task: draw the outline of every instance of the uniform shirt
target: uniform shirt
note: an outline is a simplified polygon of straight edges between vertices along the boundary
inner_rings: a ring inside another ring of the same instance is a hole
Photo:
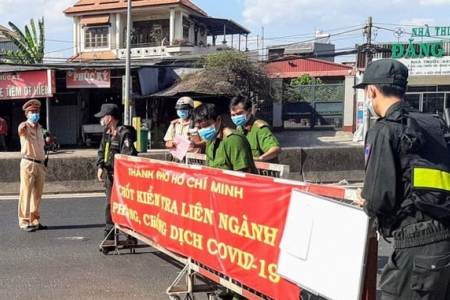
[[[206,166],[216,168],[227,170],[237,170],[250,169],[252,173],[257,174],[257,172],[249,144],[245,137],[235,131],[228,128],[225,128],[220,131],[217,137],[211,141],[206,141],[206,147],[205,151],[206,155]]]
[[[252,116],[245,127],[238,126],[237,131],[242,134],[246,137],[250,144],[253,157],[259,157],[268,151],[271,147],[279,147],[279,143],[276,137],[272,133],[270,128],[266,122],[257,119]],[[270,160],[269,162],[274,163],[279,162],[277,157]]]
[[[189,119],[185,120],[180,119],[176,119],[171,122],[171,123],[164,137],[164,141],[172,141],[175,139],[175,135],[179,135],[187,139],[189,139],[189,127],[190,123]],[[198,153],[201,152],[201,148],[190,148],[189,147],[188,152],[194,153]]]
[[[21,156],[26,157],[41,161],[43,162],[45,159],[45,153],[44,146],[45,148],[45,143],[42,131],[42,126],[39,124],[33,124],[29,122],[22,122],[18,128],[18,132],[20,137],[21,149]],[[21,130],[20,129],[23,125],[27,128]]]
[[[111,131],[110,129],[106,128],[103,134],[102,140],[99,147],[97,159],[97,163],[96,164],[98,168],[103,168],[110,172],[113,172],[114,166],[114,158],[115,154],[137,155],[137,151],[134,145],[136,138],[134,134],[126,127],[118,124],[115,130]]]

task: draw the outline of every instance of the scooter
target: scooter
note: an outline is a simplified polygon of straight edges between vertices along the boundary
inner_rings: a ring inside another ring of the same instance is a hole
[[[60,146],[58,142],[57,141],[57,137],[51,135],[51,133],[45,129],[42,130],[42,131],[45,141],[45,145],[44,149],[47,151],[51,151],[57,153],[60,148]]]

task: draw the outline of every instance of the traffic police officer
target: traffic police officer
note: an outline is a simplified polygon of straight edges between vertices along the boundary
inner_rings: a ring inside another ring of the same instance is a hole
[[[210,167],[228,170],[234,170],[257,174],[257,171],[253,159],[249,143],[244,136],[224,126],[221,116],[218,115],[215,105],[210,103],[205,103],[195,109],[193,115],[195,125],[201,138],[206,141],[206,164]]]
[[[201,153],[205,145],[205,141],[198,138],[198,135],[195,134],[191,136],[191,133],[193,133],[193,123],[191,120],[191,113],[195,106],[195,104],[192,98],[186,96],[179,98],[175,106],[176,111],[179,118],[172,121],[164,137],[165,143],[166,148],[170,149],[178,146],[174,142],[176,134],[191,141],[191,146],[188,150],[188,152],[195,153]]]
[[[104,235],[107,240],[114,240],[114,235],[110,233],[114,226],[111,215],[110,204],[114,172],[114,158],[115,154],[137,155],[137,151],[134,145],[136,138],[136,132],[133,127],[120,125],[120,110],[116,104],[106,103],[108,104],[103,104],[99,113],[95,114],[95,117],[101,118],[100,124],[105,127],[100,145],[98,150],[97,163],[96,163],[98,170],[97,177],[99,181],[106,181],[105,185],[106,187],[105,228]]]
[[[231,118],[233,122],[237,127],[237,131],[247,137],[251,147],[253,157],[255,161],[261,161],[273,163],[278,163],[278,156],[281,150],[277,139],[271,131],[267,123],[261,120],[256,119],[252,114],[252,103],[248,97],[240,96],[235,96],[230,103],[230,108]]]
[[[18,216],[20,228],[28,232],[32,232],[38,230],[47,229],[47,226],[40,223],[40,205],[43,193],[43,189],[46,175],[46,166],[44,165],[45,157],[45,142],[42,131],[42,127],[38,122],[40,118],[40,112],[41,102],[36,99],[31,99],[22,106],[28,121],[20,123],[18,129],[18,133],[20,137],[21,151],[22,158],[20,164],[20,192],[18,208]]]
[[[366,171],[364,186],[357,202],[369,216],[374,218],[377,229],[384,238],[394,238],[394,251],[382,272],[379,284],[382,291],[382,299],[411,299],[450,300],[450,152],[448,142],[450,133],[448,128],[439,116],[422,113],[411,108],[402,100],[407,88],[408,69],[399,61],[390,59],[382,59],[370,63],[366,68],[362,82],[354,87],[364,89],[368,99],[367,106],[372,115],[378,118],[376,123],[368,132],[365,149]]]

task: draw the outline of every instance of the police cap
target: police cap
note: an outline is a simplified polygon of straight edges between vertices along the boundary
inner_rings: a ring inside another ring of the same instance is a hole
[[[31,99],[24,104],[22,108],[25,112],[33,110],[40,110],[41,104],[41,102],[39,100],[35,99]]]
[[[115,104],[110,103],[106,103],[101,106],[101,110],[97,114],[93,115],[98,118],[101,118],[107,115],[110,115],[116,118],[117,120],[120,116],[120,111],[117,105]]]
[[[362,82],[352,87],[358,89],[364,89],[367,85],[374,84],[385,84],[397,86],[401,87],[406,89],[408,81],[408,70],[406,66],[402,63],[397,60],[391,59],[382,59],[370,62],[365,70]]]

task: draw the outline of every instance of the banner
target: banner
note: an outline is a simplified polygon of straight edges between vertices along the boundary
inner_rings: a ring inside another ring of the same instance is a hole
[[[111,74],[111,70],[101,70],[87,69],[85,70],[68,71],[66,75],[66,82],[67,88],[110,88]]]
[[[55,90],[55,73],[51,70],[42,70],[38,71],[14,72],[4,73],[0,73],[0,100],[9,99],[16,99],[39,98],[52,97]]]
[[[191,258],[263,294],[276,299],[299,299],[299,287],[277,275],[277,262],[280,251],[279,246],[285,224],[292,188],[313,192],[310,186],[299,182],[296,186],[273,178],[204,167],[184,165],[154,160],[118,155],[115,159],[115,173],[111,204],[113,221],[150,238],[163,247],[174,252]]]

